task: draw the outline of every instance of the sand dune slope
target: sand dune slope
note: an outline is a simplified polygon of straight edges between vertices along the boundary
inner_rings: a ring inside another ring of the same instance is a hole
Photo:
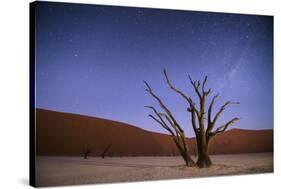
[[[90,149],[90,156],[98,156],[103,152],[106,147],[110,145],[107,156],[161,156],[174,155],[178,154],[176,147],[169,135],[151,132],[139,128],[128,124],[104,119],[72,114],[39,109],[36,109],[36,148],[38,156],[39,155],[81,156],[85,149]],[[210,151],[213,154],[244,153],[263,152],[272,152],[273,148],[273,130],[261,130],[257,131],[247,130],[233,129],[218,136],[211,144]],[[187,140],[191,150],[194,151],[195,140],[192,138]]]

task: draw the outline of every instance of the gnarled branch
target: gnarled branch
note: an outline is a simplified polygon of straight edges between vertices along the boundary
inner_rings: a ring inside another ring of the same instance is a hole
[[[144,107],[152,109],[159,119],[158,119],[154,116],[150,114],[149,113],[149,117],[150,117],[163,127],[165,129],[170,132],[174,141],[176,145],[180,151],[181,154],[183,154],[187,153],[187,149],[186,147],[184,131],[182,129],[179,125],[175,125],[166,114],[162,113],[160,113],[152,106],[146,106]],[[175,132],[174,133],[167,124],[162,118],[163,116],[169,123],[172,128],[173,126],[173,128]]]
[[[199,111],[196,109],[195,104],[190,97],[185,94],[174,86],[171,82],[165,69],[164,70],[164,75],[166,79],[166,81],[170,88],[174,91],[182,96],[189,104],[192,109],[194,109],[195,113],[196,111],[197,116],[199,116]]]
[[[213,133],[215,135],[219,133],[221,133],[225,131],[228,127],[240,119],[237,117],[236,117],[232,119],[225,124],[224,124],[216,129]]]
[[[205,76],[202,86],[202,90],[203,94],[205,90],[205,85],[207,81],[207,76]]]
[[[188,75],[188,77],[190,81],[190,82],[194,88],[194,89],[200,100],[201,100],[202,96],[200,93],[199,88],[200,84],[200,80],[196,81],[193,81],[190,75]]]
[[[197,127],[196,121],[196,117],[195,110],[191,108],[188,108],[187,111],[191,112],[191,116],[192,126],[195,134],[197,135],[199,131],[199,129]]]
[[[171,119],[175,125],[179,125],[169,109],[167,108],[158,96],[153,93],[152,89],[146,81],[144,81],[144,82],[147,87],[146,91],[153,97],[157,100],[161,107],[168,115]]]
[[[210,94],[212,90],[211,89],[210,87],[207,92],[205,89],[205,85],[207,81],[207,78],[209,77],[205,76],[202,86],[202,94],[206,96]]]
[[[236,104],[241,104],[239,102],[235,102],[227,101],[226,104],[225,102],[215,116],[213,122],[212,120],[212,124],[215,124],[221,114],[225,109],[227,105]]]
[[[152,109],[155,114],[156,114],[159,119],[155,118],[152,114],[149,114],[149,118],[150,117],[153,119],[165,129],[171,133],[173,136],[174,134],[174,133],[168,126],[164,120],[162,119],[161,114],[162,113],[160,113],[152,106],[144,106],[147,108]]]
[[[213,104],[214,106],[215,101],[218,97],[219,95],[218,94],[213,97],[208,109],[208,123],[207,132],[209,132],[213,129],[214,125],[213,123],[212,125],[212,120],[211,115],[212,117],[211,113],[212,115]]]
[[[154,107],[150,106],[145,106],[148,108],[152,109],[159,119],[158,119],[152,115],[148,115],[152,118],[159,124],[164,128],[170,132],[174,141],[180,152],[182,156],[185,161],[187,166],[191,166],[195,164],[194,163],[193,161],[190,157],[189,150],[188,148],[185,140],[186,140],[184,132],[180,125],[177,122],[173,116],[171,112],[164,104],[160,98],[154,93],[152,89],[148,83],[144,81],[144,82],[147,87],[146,91],[154,98],[157,100],[161,107],[165,112],[166,113],[159,113]],[[169,125],[162,119],[165,118],[169,123]],[[174,133],[171,128],[171,126],[174,130]]]

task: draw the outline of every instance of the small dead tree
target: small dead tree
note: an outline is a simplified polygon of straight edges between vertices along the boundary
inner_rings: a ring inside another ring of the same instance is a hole
[[[202,85],[201,84],[200,80],[196,81],[192,80],[191,76],[188,76],[191,84],[193,88],[199,99],[199,109],[197,109],[195,102],[186,94],[181,91],[174,86],[169,79],[166,70],[164,70],[164,75],[167,83],[172,90],[177,93],[184,98],[187,102],[188,106],[186,111],[190,112],[192,125],[196,138],[198,158],[196,163],[199,168],[207,167],[211,166],[212,163],[208,153],[208,149],[210,142],[216,135],[225,131],[228,127],[240,119],[236,117],[215,129],[215,125],[218,119],[227,106],[233,104],[240,104],[237,102],[233,102],[229,101],[223,104],[212,120],[212,113],[213,107],[218,95],[214,95],[208,108],[207,122],[206,119],[206,100],[207,96],[211,93],[212,89],[205,90],[205,86],[207,81],[207,75],[204,79]],[[152,118],[164,128],[170,132],[181,154],[187,163],[188,166],[193,165],[193,161],[190,157],[188,147],[185,143],[185,138],[184,133],[182,129],[173,116],[169,110],[163,103],[153,92],[150,86],[145,82],[147,87],[146,91],[158,101],[162,108],[167,114],[158,112],[155,108],[151,106],[146,106],[151,109],[152,109],[158,118],[157,118],[152,115],[148,115]],[[169,124],[169,125],[164,121],[166,120]],[[171,129],[173,127],[174,131]]]
[[[110,144],[106,146],[101,154],[101,157],[104,158],[105,158],[107,152],[108,152],[112,145]]]
[[[89,148],[85,148],[83,151],[83,158],[86,159],[87,159],[89,155],[91,152]]]
[[[164,112],[159,112],[152,106],[145,106],[145,107],[150,109],[154,112],[155,116],[151,114],[149,114],[149,116],[170,133],[181,155],[185,162],[186,166],[191,167],[189,166],[194,166],[195,164],[190,155],[189,149],[186,143],[186,139],[184,131],[174,117],[171,112],[158,96],[155,94],[149,84],[145,81],[144,82],[147,88],[146,90],[153,98],[157,100]]]

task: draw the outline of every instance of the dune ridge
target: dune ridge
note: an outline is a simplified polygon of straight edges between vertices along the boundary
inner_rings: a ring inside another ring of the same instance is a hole
[[[110,120],[74,114],[53,111],[41,109],[36,109],[36,149],[37,155],[62,156],[82,156],[84,150],[90,150],[90,156],[100,156],[106,147],[110,146],[105,156],[165,156],[178,155],[178,151],[174,143],[169,135],[147,131],[137,127],[128,124]],[[269,152],[273,152],[273,130],[252,130],[232,129],[222,134],[218,135],[212,142],[210,146],[210,154],[252,153]],[[196,143],[194,138],[187,138],[187,142],[192,153],[194,153]]]

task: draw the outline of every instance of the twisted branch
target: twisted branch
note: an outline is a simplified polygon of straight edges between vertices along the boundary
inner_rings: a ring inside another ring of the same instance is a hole
[[[201,101],[201,99],[202,97],[199,90],[200,82],[200,80],[196,81],[193,81],[190,75],[188,75],[190,82],[194,88],[196,93],[198,96]]]
[[[153,93],[152,89],[146,81],[144,81],[144,82],[147,87],[146,91],[153,97],[157,100],[161,107],[168,115],[171,119],[175,125],[179,126],[179,125],[175,119],[171,112],[164,104],[158,96]]]
[[[174,91],[179,94],[189,103],[190,107],[194,110],[198,117],[199,115],[199,111],[196,109],[195,104],[190,97],[185,94],[174,86],[171,82],[165,69],[164,70],[164,75],[166,79],[166,81],[170,88]]]
[[[211,131],[213,129],[214,125],[213,123],[212,125],[212,120],[211,116],[213,107],[214,104],[216,99],[217,99],[219,95],[218,94],[213,97],[208,109],[208,123],[207,132]]]
[[[214,125],[223,111],[225,110],[226,106],[230,105],[241,104],[239,102],[235,102],[227,101],[226,104],[225,102],[215,116],[213,121],[212,122],[213,126]]]
[[[232,119],[225,124],[217,128],[213,133],[213,135],[217,135],[216,134],[224,132],[228,127],[240,119],[236,117]]]

